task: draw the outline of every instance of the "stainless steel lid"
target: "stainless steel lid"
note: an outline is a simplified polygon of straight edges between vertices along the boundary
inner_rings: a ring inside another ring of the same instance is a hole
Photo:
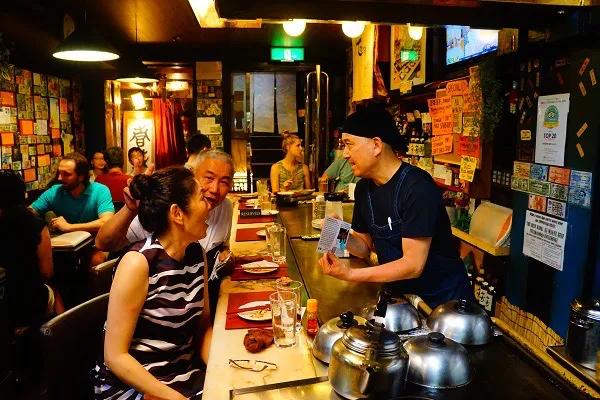
[[[421,321],[419,313],[415,307],[403,298],[389,298],[387,301],[387,309],[385,317],[385,328],[396,333],[407,331],[421,327]],[[376,307],[375,305],[366,306],[360,314],[368,320],[373,318]]]
[[[492,322],[490,318],[485,311],[478,306],[464,299],[450,301],[438,306],[433,311],[428,318],[427,325],[432,331],[441,333],[447,337],[459,343],[466,345],[481,345],[489,343],[493,337]]]
[[[579,315],[587,317],[596,321],[600,321],[600,298],[583,299],[575,298],[571,304],[571,310]]]
[[[361,354],[366,354],[368,349],[376,349],[378,356],[396,356],[401,350],[401,343],[398,336],[389,330],[382,328],[379,336],[371,323],[369,322],[365,325],[350,327],[344,334],[342,338],[343,344],[349,349]]]
[[[316,358],[326,363],[330,363],[331,352],[334,342],[341,338],[346,330],[351,327],[360,324],[365,324],[366,320],[360,316],[356,316],[350,311],[346,311],[338,317],[331,319],[321,326],[318,331],[313,342],[312,353]]]
[[[408,381],[412,382],[419,385],[434,388],[445,388],[462,386],[468,384],[471,380],[471,372],[467,350],[461,345],[446,337],[442,334],[437,332],[432,332],[425,336],[420,336],[409,340],[405,342],[404,347],[409,356],[409,362]]]

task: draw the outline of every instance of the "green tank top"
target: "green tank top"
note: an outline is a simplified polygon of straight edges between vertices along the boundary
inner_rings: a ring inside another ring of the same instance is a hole
[[[302,164],[298,164],[292,172],[286,169],[283,163],[283,160],[276,162],[279,167],[279,183],[280,191],[289,190],[298,190],[304,188],[304,173]],[[289,188],[284,188],[284,182],[292,178],[292,186]]]

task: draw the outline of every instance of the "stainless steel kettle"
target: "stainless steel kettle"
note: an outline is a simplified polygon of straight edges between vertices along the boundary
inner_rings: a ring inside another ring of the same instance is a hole
[[[364,325],[353,326],[346,330],[342,338],[337,340],[333,345],[328,373],[330,382],[335,392],[347,399],[380,398],[391,398],[402,394],[405,388],[408,369],[408,356],[396,334],[384,328],[382,321],[384,317],[387,304],[386,300],[380,296],[375,313],[375,319],[368,322]]]

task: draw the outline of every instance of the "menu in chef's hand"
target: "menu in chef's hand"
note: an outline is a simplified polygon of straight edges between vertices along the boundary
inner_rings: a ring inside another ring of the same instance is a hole
[[[318,253],[323,253],[330,252],[339,257],[348,257],[350,252],[346,249],[348,238],[350,233],[351,225],[343,220],[337,219],[330,217],[325,217],[317,249]]]

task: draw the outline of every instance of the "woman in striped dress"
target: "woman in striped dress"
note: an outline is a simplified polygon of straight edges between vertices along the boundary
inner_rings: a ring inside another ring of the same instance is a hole
[[[140,201],[138,212],[142,226],[155,234],[134,244],[118,263],[110,293],[107,319],[105,327],[104,361],[96,366],[95,399],[188,399],[202,390],[204,374],[200,357],[206,361],[211,332],[205,282],[208,276],[203,261],[203,251],[197,241],[206,235],[209,205],[203,198],[200,185],[189,170],[178,167],[160,170],[150,176],[142,174],[135,177],[130,186],[132,196]]]
[[[273,193],[281,191],[285,191],[303,189],[309,189],[311,185],[310,180],[310,176],[308,166],[303,163],[304,154],[304,150],[302,146],[302,140],[295,134],[284,132],[282,142],[282,149],[285,155],[284,159],[272,165],[270,173],[271,184]]]

